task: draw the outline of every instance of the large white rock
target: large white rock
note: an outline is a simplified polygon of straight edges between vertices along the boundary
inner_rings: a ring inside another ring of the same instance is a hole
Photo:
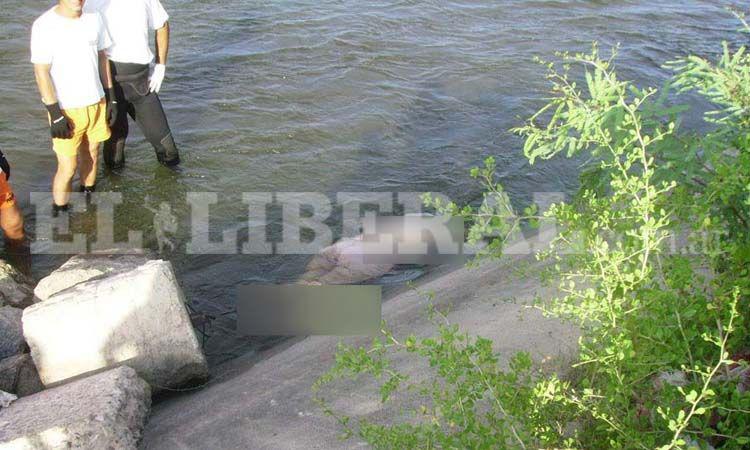
[[[91,255],[78,255],[71,258],[59,268],[46,277],[40,280],[33,292],[38,300],[47,300],[50,296],[81,283],[110,276],[118,273],[130,271],[148,261],[148,257],[141,255],[125,255],[121,254],[105,255],[89,254]]]
[[[23,330],[41,380],[47,387],[80,375],[124,364],[134,368],[141,377],[149,383],[154,391],[181,386],[188,382],[208,378],[207,364],[185,308],[183,295],[169,261],[151,260],[130,268],[114,271],[108,276],[74,285],[23,311]]]
[[[7,408],[0,410],[0,450],[105,449],[136,449],[150,408],[150,392],[148,384],[138,377],[133,369],[124,366],[85,378],[17,400]]]

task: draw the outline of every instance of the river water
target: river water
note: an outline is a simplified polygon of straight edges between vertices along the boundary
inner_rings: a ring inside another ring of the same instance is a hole
[[[244,282],[278,282],[295,278],[310,256],[187,255],[185,250],[190,234],[190,208],[185,199],[187,192],[214,192],[219,202],[211,207],[211,229],[217,240],[222,230],[235,230],[241,237],[248,227],[248,211],[240,193],[260,191],[368,192],[440,191],[461,202],[474,201],[481,191],[467,175],[468,169],[490,155],[497,157],[500,175],[514,202],[525,203],[533,192],[567,191],[575,184],[576,162],[555,161],[529,167],[522,155],[519,139],[507,132],[540,106],[547,84],[534,56],[550,58],[556,50],[587,51],[595,39],[604,50],[620,42],[620,76],[659,87],[669,74],[660,63],[688,53],[709,56],[719,50],[722,38],[738,43],[737,22],[724,8],[743,6],[740,1],[637,1],[443,0],[317,1],[162,0],[171,15],[172,41],[167,76],[161,95],[184,162],[178,173],[157,166],[152,150],[137,130],[130,135],[127,169],[119,175],[100,171],[99,190],[122,192],[124,202],[116,211],[116,226],[121,240],[125,230],[142,230],[147,245],[156,248],[152,212],[162,201],[170,204],[179,225],[173,237],[176,248],[161,255],[173,262],[189,300],[197,310],[217,316],[206,349],[212,364],[272,343],[274,339],[238,337],[232,333],[232,307],[235,286]],[[29,193],[48,191],[55,164],[29,58],[28,43],[31,22],[53,3],[48,1],[4,0],[0,22],[0,145],[13,164],[12,182],[32,234],[35,216]],[[61,255],[34,255],[33,276],[43,277],[67,258]]]

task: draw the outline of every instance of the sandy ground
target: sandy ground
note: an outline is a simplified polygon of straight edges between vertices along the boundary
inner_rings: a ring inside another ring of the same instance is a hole
[[[142,447],[150,449],[323,449],[356,448],[366,446],[355,437],[345,441],[339,439],[340,430],[334,419],[324,415],[312,401],[311,384],[331,366],[338,337],[314,336],[296,340],[272,351],[261,360],[239,358],[216,369],[211,382],[202,389],[173,396],[155,405],[145,431]],[[507,258],[499,261],[487,261],[473,268],[447,266],[436,269],[411,288],[392,289],[384,293],[383,317],[397,337],[412,334],[427,336],[434,333],[435,327],[426,317],[427,293],[434,293],[433,304],[449,311],[448,319],[470,333],[491,338],[503,361],[515,352],[522,350],[530,352],[535,361],[554,369],[574,354],[578,334],[574,327],[543,316],[538,310],[527,307],[537,295],[547,298],[552,292],[538,283],[539,264],[528,257]],[[340,383],[335,391],[327,391],[327,397],[337,410],[356,417],[366,417],[376,421],[387,418],[399,404],[383,408],[374,394],[376,385],[367,378],[361,381]],[[396,367],[417,378],[427,373],[416,358],[397,359]],[[344,338],[345,342],[366,344],[366,338]]]

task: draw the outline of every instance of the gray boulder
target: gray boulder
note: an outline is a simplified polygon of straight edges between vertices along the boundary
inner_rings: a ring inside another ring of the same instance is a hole
[[[106,274],[64,289],[45,300],[24,310],[23,319],[23,331],[41,380],[47,388],[75,377],[120,365],[130,366],[157,391],[163,388],[174,388],[208,377],[207,364],[191,324],[184,302],[184,297],[169,262],[159,260],[143,261],[134,260]]]
[[[0,260],[0,306],[5,305],[9,305],[20,308],[24,308],[33,304],[35,300],[31,282],[27,277],[5,261]]]
[[[0,410],[0,449],[28,450],[35,449],[137,449],[150,407],[150,392],[148,384],[139,378],[133,369],[124,366],[16,400],[10,407]]]
[[[34,295],[41,301],[47,300],[50,296],[81,283],[128,271],[147,262],[148,258],[142,255],[91,255],[75,255],[59,268],[40,281],[34,290]]]
[[[0,390],[0,408],[5,408],[9,407],[12,403],[18,399],[17,395],[6,392]]]
[[[22,310],[11,306],[0,307],[0,360],[17,354],[22,353],[26,350],[26,344],[24,340],[22,329]]]
[[[21,397],[27,396],[38,392],[45,389],[39,378],[37,370],[30,355],[28,354],[20,354],[0,360],[0,390],[15,394]]]

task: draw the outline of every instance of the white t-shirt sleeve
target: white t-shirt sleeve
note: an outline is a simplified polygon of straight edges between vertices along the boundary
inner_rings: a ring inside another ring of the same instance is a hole
[[[104,50],[112,46],[112,41],[106,26],[102,17],[100,13],[96,13],[97,18],[98,22],[98,37],[97,50]]]
[[[168,21],[169,17],[160,0],[147,0],[148,6],[149,24],[152,30],[156,30],[162,28],[167,21]]]
[[[42,25],[37,22],[36,21],[32,27],[31,38],[31,63],[36,64],[51,64],[53,57],[53,49],[50,43],[50,39],[48,39],[47,32]]]

